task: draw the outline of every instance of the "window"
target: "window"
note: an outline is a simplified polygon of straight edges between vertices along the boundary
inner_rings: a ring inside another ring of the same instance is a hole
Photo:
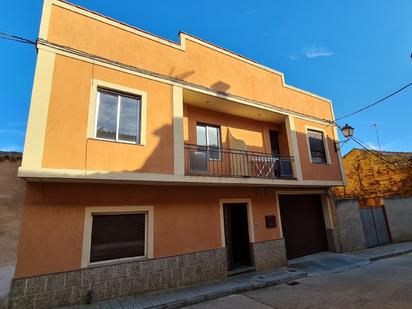
[[[209,160],[220,160],[220,131],[219,127],[202,124],[197,124],[196,128],[197,138],[197,145],[206,146],[207,151]]]
[[[95,132],[95,137],[100,139],[138,144],[140,143],[141,105],[141,97],[118,93],[108,90],[102,89],[98,89],[97,100],[97,112]]]
[[[312,163],[327,163],[327,159],[326,155],[325,146],[324,136],[323,132],[313,130],[309,130],[307,131],[308,135],[308,139]]]
[[[92,214],[92,227],[90,253],[90,262],[98,262],[123,258],[138,257],[142,257],[146,255],[146,246],[145,242],[146,236],[146,213],[133,213],[129,214]]]

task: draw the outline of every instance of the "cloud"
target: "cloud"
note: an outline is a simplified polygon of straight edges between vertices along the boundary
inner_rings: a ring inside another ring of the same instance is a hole
[[[298,57],[294,55],[290,55],[287,57],[291,60],[297,60]]]
[[[326,57],[334,55],[332,54],[334,53],[326,48],[313,45],[312,46],[304,48],[303,49],[303,53],[307,58]]]
[[[366,142],[366,146],[371,149],[374,150],[379,150],[379,147],[375,144],[377,143],[371,142]]]

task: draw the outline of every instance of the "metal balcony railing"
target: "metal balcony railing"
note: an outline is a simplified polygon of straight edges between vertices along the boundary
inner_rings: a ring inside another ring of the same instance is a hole
[[[185,144],[185,173],[188,175],[211,176],[240,177],[267,178],[271,179],[288,178],[294,178],[292,164],[293,157],[277,157],[270,154],[232,149],[207,146],[203,146],[191,144]]]

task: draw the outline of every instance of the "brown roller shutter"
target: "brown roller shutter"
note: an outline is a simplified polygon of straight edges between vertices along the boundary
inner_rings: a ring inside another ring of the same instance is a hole
[[[281,214],[282,229],[286,244],[287,258],[290,259],[318,252],[328,250],[325,226],[321,200],[319,195],[280,195],[279,199]]]
[[[145,256],[145,214],[120,214],[106,215],[93,215],[91,243],[90,262],[96,262],[100,261],[131,257],[141,256]]]

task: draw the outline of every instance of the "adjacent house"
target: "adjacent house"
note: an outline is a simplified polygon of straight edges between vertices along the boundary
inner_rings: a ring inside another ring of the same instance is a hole
[[[335,149],[337,131],[330,123],[334,119],[331,101],[285,84],[283,74],[222,48],[181,32],[178,44],[61,0],[46,0],[44,6],[38,43],[38,55],[24,153],[19,176],[27,181],[16,267],[10,301],[11,307],[26,304],[40,308],[122,296],[184,285],[204,280],[221,278],[244,271],[264,270],[286,265],[288,259],[325,250],[336,251],[340,248],[331,188],[344,184],[340,155]]]
[[[6,308],[7,302],[7,298],[10,288],[11,281],[14,276],[16,260],[16,256],[19,233],[19,226],[21,210],[23,203],[25,188],[26,184],[25,181],[17,177],[17,171],[21,164],[22,154],[19,152],[0,151],[0,308]]]
[[[333,192],[337,199],[337,211],[339,220],[341,224],[340,234],[342,248],[345,250],[358,249],[366,246],[371,247],[391,242],[412,241],[412,152],[396,152],[359,149],[353,149],[343,157],[343,164],[346,172],[347,186],[334,188]]]

